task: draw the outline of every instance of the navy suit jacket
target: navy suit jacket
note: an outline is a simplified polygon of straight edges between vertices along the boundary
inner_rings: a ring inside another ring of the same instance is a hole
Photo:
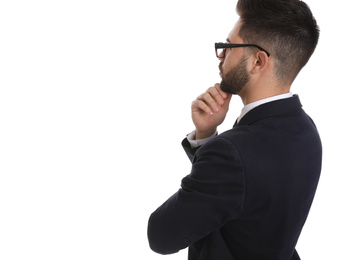
[[[151,215],[148,224],[148,236],[151,249],[162,254],[171,254],[189,246],[189,260],[300,260],[295,248],[297,241],[310,209],[316,190],[321,170],[322,148],[318,132],[312,120],[303,110],[298,95],[261,105],[248,112],[232,129],[217,136],[199,148],[193,149],[185,138],[182,144],[192,163],[191,173],[182,180],[181,188]]]

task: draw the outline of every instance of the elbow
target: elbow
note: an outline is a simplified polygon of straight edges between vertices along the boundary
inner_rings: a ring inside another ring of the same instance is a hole
[[[172,251],[168,249],[168,247],[159,241],[155,239],[150,236],[149,237],[149,245],[152,251],[153,251],[159,254],[164,255],[172,254],[177,252],[179,251]]]
[[[180,250],[175,248],[175,242],[177,241],[173,241],[166,231],[166,228],[161,227],[157,222],[153,220],[153,214],[152,214],[149,220],[148,225],[148,230],[147,232],[149,244],[151,250],[159,254],[166,255],[176,253]]]

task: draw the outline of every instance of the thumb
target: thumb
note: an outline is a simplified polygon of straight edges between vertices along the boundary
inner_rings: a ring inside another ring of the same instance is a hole
[[[229,104],[231,100],[232,96],[232,94],[228,93],[227,92],[227,96],[224,100],[224,104],[222,106],[225,108],[226,112],[229,108]]]

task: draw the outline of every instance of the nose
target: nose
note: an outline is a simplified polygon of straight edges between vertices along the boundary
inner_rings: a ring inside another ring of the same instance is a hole
[[[221,64],[224,62],[225,56],[221,57],[218,57],[219,61],[220,59]]]

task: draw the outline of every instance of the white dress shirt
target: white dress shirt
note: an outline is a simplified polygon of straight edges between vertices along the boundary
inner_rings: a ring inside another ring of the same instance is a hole
[[[292,97],[294,95],[290,92],[288,93],[274,96],[260,100],[250,103],[243,107],[240,115],[237,120],[237,123],[251,110],[256,107],[266,103],[282,99],[284,99]],[[194,129],[194,131],[190,133],[187,137],[187,139],[189,142],[192,148],[194,148],[202,145],[217,135],[217,131],[211,136],[207,138],[203,139],[195,140],[195,136],[196,132]]]

